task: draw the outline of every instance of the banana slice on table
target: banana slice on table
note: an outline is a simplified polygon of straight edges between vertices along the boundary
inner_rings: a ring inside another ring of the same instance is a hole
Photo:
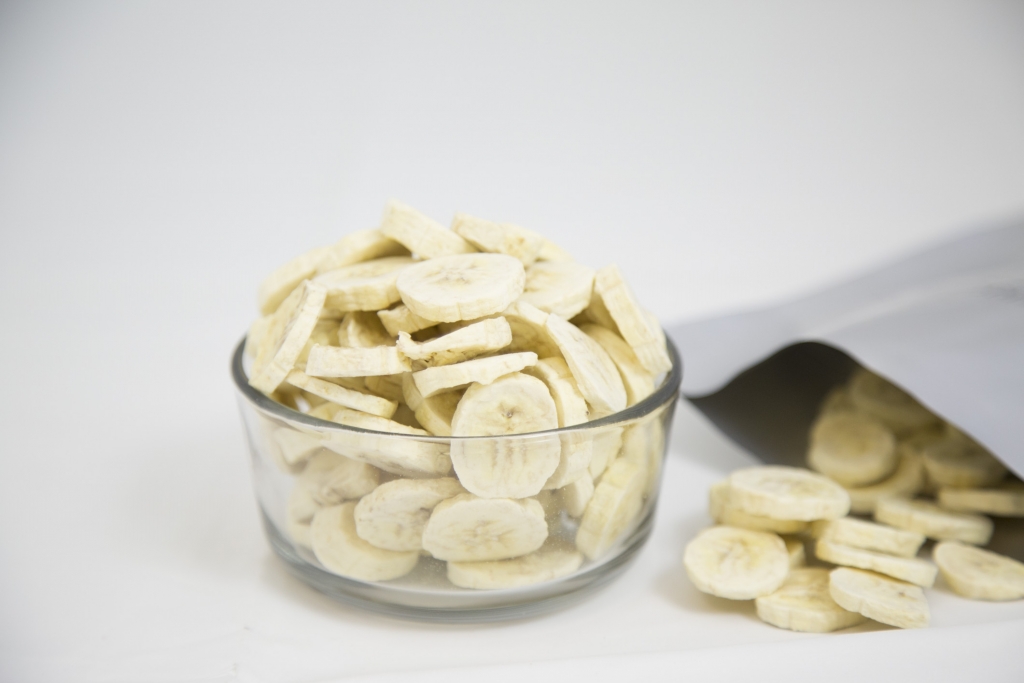
[[[517,258],[527,267],[536,261],[546,241],[543,237],[532,231],[513,224],[493,222],[457,212],[452,221],[451,230],[481,251],[504,254]]]
[[[1000,482],[1007,475],[1007,469],[983,447],[969,438],[951,437],[931,444],[924,449],[924,465],[930,479],[940,486],[968,488],[973,488],[989,486]]]
[[[426,525],[422,538],[423,547],[436,559],[459,562],[470,562],[509,559],[531,553],[542,546],[549,535],[543,508],[539,502],[529,498],[521,500],[482,498],[466,493],[441,502],[434,509]]]
[[[387,203],[379,230],[382,234],[402,244],[414,254],[429,259],[451,255],[472,253],[477,250],[457,234],[409,206],[395,200],[391,200]]]
[[[487,385],[473,384],[461,399],[452,419],[452,435],[458,437],[504,437],[492,439],[459,439],[451,443],[452,464],[463,486],[469,491],[483,498],[523,498],[535,495],[541,490],[560,463],[561,445],[557,435],[528,433],[557,429],[558,425],[556,406],[546,385],[537,378],[514,372]]]
[[[845,516],[848,512],[850,503],[849,496],[841,486],[823,476],[802,469],[783,466],[764,466],[740,469],[731,474],[728,481],[730,486],[729,500],[731,505],[749,514],[785,520],[813,521],[819,519],[834,519]]]
[[[419,551],[422,547],[423,531],[434,507],[441,502],[466,492],[455,478],[439,478],[435,479],[399,479],[382,484],[362,498],[355,507],[354,516],[357,534],[366,541],[379,548],[397,551]]]
[[[579,327],[583,332],[599,344],[608,354],[619,371],[626,391],[627,405],[634,405],[653,393],[655,388],[653,375],[642,366],[632,349],[624,340],[615,333],[608,329],[596,324],[586,324]]]
[[[547,387],[555,403],[559,427],[571,426],[587,422],[589,418],[589,409],[565,361],[559,356],[538,361],[534,366],[526,369],[523,373],[540,379]],[[584,475],[588,470],[592,456],[592,440],[590,434],[584,431],[564,433],[559,436],[561,444],[561,456],[559,464],[545,485],[545,489],[559,489]]]
[[[326,296],[326,290],[321,286],[306,280],[293,290],[277,309],[262,340],[260,347],[251,369],[249,384],[265,394],[271,394],[285,380],[315,327]]]
[[[806,552],[804,544],[801,539],[793,537],[782,537],[784,542],[789,559],[789,565],[791,570],[797,568],[806,566]]]
[[[519,352],[474,359],[453,364],[427,368],[412,373],[412,377],[421,395],[426,398],[441,392],[460,388],[472,384],[489,385],[499,378],[533,365],[537,362],[537,354],[530,352]]]
[[[820,560],[839,565],[870,570],[924,587],[931,587],[934,583],[938,570],[934,564],[925,560],[909,557],[899,557],[844,545],[821,538],[816,542],[815,553]]]
[[[348,431],[333,431],[325,435],[324,447],[347,457],[367,463],[390,473],[413,478],[425,478],[445,475],[452,469],[447,444],[443,443],[397,437],[393,435],[431,436],[424,430],[410,427],[394,421],[337,406],[329,419],[340,424],[383,434]]]
[[[929,607],[923,591],[920,587],[869,571],[850,568],[837,568],[830,573],[830,594],[837,604],[850,611],[856,612],[876,621],[901,628],[918,628],[927,626],[930,618]]]
[[[368,464],[351,459],[331,451],[323,450],[312,456],[304,469],[296,478],[296,486],[309,492],[312,499],[322,506],[339,504],[347,500],[358,499],[374,490],[378,486],[380,473],[377,469]]]
[[[671,367],[671,360],[666,349],[663,334],[659,326],[651,324],[651,319],[639,305],[617,266],[609,265],[597,271],[594,286],[610,316],[615,322],[618,332],[632,348],[643,366],[653,374],[670,371]]]
[[[992,520],[980,515],[946,510],[933,503],[922,500],[884,499],[878,502],[875,513],[875,520],[894,527],[917,532],[937,540],[956,540],[976,545],[986,545],[991,537],[993,530]]]
[[[558,346],[547,331],[546,324],[549,314],[524,301],[516,301],[501,313],[509,324],[512,332],[512,341],[508,349],[511,352],[529,351],[536,352],[540,358],[561,357],[562,354]]]
[[[289,535],[296,544],[311,550],[312,546],[310,525],[316,513],[323,505],[314,498],[310,490],[300,485],[295,485],[292,490],[287,505],[286,512],[287,530]]]
[[[575,541],[578,548],[590,559],[596,559],[607,551],[629,528],[637,519],[643,507],[647,474],[643,467],[632,461],[617,458],[602,476],[581,518]]]
[[[941,507],[951,510],[980,513],[1003,517],[1024,517],[1024,484],[1015,481],[992,488],[941,488],[938,493],[938,502]]]
[[[387,308],[400,300],[396,284],[400,271],[416,263],[410,256],[393,256],[351,265],[325,272],[315,277],[313,281],[328,289],[324,308],[341,313],[356,311],[376,311]]]
[[[422,343],[414,341],[408,333],[399,331],[397,345],[401,354],[413,362],[414,369],[455,364],[507,347],[512,341],[512,331],[507,321],[502,316],[483,320]]]
[[[580,391],[591,406],[598,414],[606,415],[620,411],[626,407],[626,390],[618,370],[606,351],[596,342],[571,323],[559,316],[551,313],[546,320],[546,328],[551,337],[558,346],[576,381]]]
[[[758,531],[772,532],[779,534],[796,534],[805,532],[808,527],[808,522],[799,520],[783,520],[748,514],[731,505],[729,501],[730,489],[728,480],[722,480],[712,485],[709,492],[709,516],[718,524]]]
[[[578,518],[582,516],[595,491],[595,485],[588,472],[572,482],[557,490],[558,499],[566,513],[571,517]]]
[[[973,599],[998,601],[1024,599],[1024,563],[996,553],[953,541],[945,541],[936,545],[932,554],[945,580],[957,594]]]
[[[863,615],[843,609],[831,598],[830,589],[829,570],[821,568],[797,568],[791,570],[781,587],[772,593],[755,599],[757,614],[762,621],[780,628],[801,632],[816,633],[831,632],[863,623],[866,619]]]
[[[394,307],[376,312],[377,316],[390,336],[395,337],[401,332],[414,333],[434,326],[438,322],[425,319],[413,313],[403,302]]]
[[[420,559],[419,551],[397,552],[376,547],[358,536],[354,518],[355,502],[350,502],[339,505],[323,508],[316,513],[310,526],[312,549],[318,561],[330,572],[353,579],[368,581],[382,581],[398,578],[410,573]]]
[[[703,592],[720,597],[735,600],[748,600],[771,594],[781,587],[789,572],[789,558],[785,544],[780,537],[775,534],[725,526],[717,526],[703,531],[687,544],[684,555],[683,564],[688,576],[697,588]]]
[[[593,290],[594,270],[573,261],[543,262],[533,264],[526,269],[525,289],[519,299],[549,313],[553,313],[567,319],[574,317],[588,307]]]
[[[925,427],[939,423],[939,418],[921,404],[912,396],[892,383],[867,369],[861,368],[854,373],[849,382],[849,393],[851,401],[857,409],[880,420],[899,436]]]
[[[395,346],[395,341],[384,327],[376,313],[368,311],[353,311],[346,314],[337,329],[337,344],[344,347],[370,348],[380,346]]]
[[[366,377],[399,374],[411,370],[411,365],[407,359],[401,355],[395,346],[381,346],[369,348],[325,346],[316,344],[310,351],[305,370],[306,374],[317,377]]]
[[[922,457],[914,453],[902,445],[898,447],[899,461],[896,469],[891,476],[875,484],[862,487],[845,487],[851,501],[850,512],[857,514],[873,514],[879,500],[886,498],[911,498],[920,492],[924,484],[924,469]]]
[[[310,376],[301,371],[293,370],[287,377],[288,383],[338,405],[386,418],[392,417],[398,406],[397,402],[387,400],[373,395],[351,390],[330,382]]]
[[[475,253],[440,257],[421,262],[402,270],[397,281],[397,287],[403,302],[413,313],[427,319],[448,322],[476,319],[500,313],[519,297],[525,284],[525,271],[521,262],[512,257],[501,254]]]
[[[850,412],[837,412],[828,414],[818,419],[811,430],[808,454],[808,464],[812,469],[825,475],[844,486],[853,487],[869,485],[890,476],[898,464],[895,436],[881,421],[866,415]]]
[[[511,559],[476,562],[448,562],[447,576],[451,583],[459,587],[475,589],[499,589],[514,588],[552,580],[571,574],[579,568],[583,560],[582,554],[575,550],[553,546],[544,547],[532,553]]]
[[[905,530],[848,517],[824,522],[819,538],[838,544],[880,552],[901,557],[914,557],[925,541],[925,536],[918,532]]]

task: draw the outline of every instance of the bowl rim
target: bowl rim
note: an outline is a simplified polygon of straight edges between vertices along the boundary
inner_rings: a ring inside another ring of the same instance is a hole
[[[243,398],[256,408],[277,418],[325,431],[364,433],[417,441],[446,443],[457,441],[527,438],[582,431],[618,425],[645,417],[678,397],[683,373],[682,359],[671,338],[666,335],[665,339],[672,366],[654,392],[639,402],[620,411],[592,421],[545,431],[489,436],[439,436],[384,432],[345,425],[308,415],[277,402],[249,385],[244,368],[244,351],[247,334],[236,345],[231,361],[231,373],[236,389]]]

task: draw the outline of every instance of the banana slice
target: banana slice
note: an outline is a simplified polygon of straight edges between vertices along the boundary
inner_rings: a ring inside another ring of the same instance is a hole
[[[973,599],[998,601],[1024,599],[1024,564],[1016,560],[996,553],[956,542],[946,541],[937,544],[933,551],[933,556],[945,580],[957,594]]]
[[[831,571],[829,587],[831,597],[840,607],[863,615],[876,621],[901,628],[918,628],[927,626],[930,618],[930,611],[923,591],[920,587],[868,571],[849,568],[840,568]]]
[[[772,532],[779,534],[796,534],[805,532],[808,527],[807,521],[774,519],[769,517],[748,514],[729,504],[730,485],[727,479],[713,484],[709,492],[709,516],[718,524],[758,531]]]
[[[986,545],[990,539],[993,531],[993,524],[989,518],[979,515],[945,510],[934,504],[923,500],[907,500],[892,498],[879,501],[875,513],[876,520],[894,527],[917,532],[937,540],[956,540],[977,545]]]
[[[855,372],[849,383],[849,393],[851,401],[857,409],[882,421],[897,435],[903,435],[939,422],[938,418],[909,394],[885,379],[874,373],[862,368]]]
[[[330,572],[353,579],[368,581],[383,581],[398,578],[409,573],[418,562],[420,555],[417,551],[399,552],[377,548],[357,535],[354,514],[355,502],[350,502],[340,505],[323,508],[316,513],[311,524],[312,549],[318,561]]]
[[[797,568],[806,566],[806,553],[804,544],[801,539],[793,537],[782,537],[784,542],[789,560],[789,566],[791,570]]]
[[[645,470],[632,460],[616,459],[602,476],[582,516],[575,540],[577,547],[590,559],[596,559],[607,551],[629,528],[638,517],[642,509],[647,478]]]
[[[305,371],[307,375],[318,377],[364,377],[399,374],[411,370],[411,365],[407,359],[401,355],[396,346],[380,346],[371,348],[341,347],[316,345],[310,350]]]
[[[247,334],[244,350],[245,355],[254,360],[257,356],[264,337],[270,326],[273,316],[272,314],[267,314],[256,319],[251,325]]]
[[[546,326],[547,319],[549,314],[523,301],[516,301],[501,313],[509,324],[512,332],[512,341],[508,350],[512,352],[530,351],[535,352],[540,358],[561,357],[561,351],[548,332]]]
[[[389,418],[393,416],[398,406],[397,402],[387,400],[373,395],[351,390],[324,380],[312,377],[301,371],[293,370],[287,377],[288,383],[333,403],[349,408],[385,418]]]
[[[549,313],[553,313],[567,319],[572,318],[588,307],[593,290],[594,270],[573,261],[541,262],[527,267],[524,291],[519,299]]]
[[[594,289],[599,295],[611,318],[615,321],[618,332],[632,348],[643,366],[653,374],[669,371],[672,366],[659,325],[652,326],[648,315],[639,305],[617,266],[611,265],[596,271]]]
[[[377,311],[377,315],[386,330],[392,337],[396,337],[400,332],[412,333],[432,327],[438,322],[425,319],[413,313],[403,302],[390,309]]]
[[[454,364],[427,368],[412,373],[412,377],[421,395],[426,398],[441,392],[448,391],[472,384],[487,385],[504,376],[519,371],[536,363],[537,355],[531,352],[520,352],[474,359]]]
[[[592,440],[592,456],[589,468],[589,473],[596,482],[616,458],[622,449],[624,428],[616,426],[609,426],[587,431]]]
[[[322,443],[318,435],[313,435],[288,427],[272,427],[270,434],[271,447],[276,449],[275,457],[280,459],[286,465],[285,470],[293,475],[297,469],[301,469],[313,454],[322,449]]]
[[[897,466],[896,440],[892,433],[882,422],[866,415],[849,412],[829,413],[818,419],[811,431],[808,455],[808,464],[812,469],[825,475],[845,487],[858,487],[875,483],[891,475]]]
[[[830,589],[829,570],[821,568],[797,568],[791,570],[781,587],[772,593],[755,599],[757,614],[762,621],[780,628],[801,632],[816,633],[828,633],[865,622],[864,615],[843,609],[831,598]]]
[[[396,283],[402,300],[411,311],[422,318],[444,322],[471,320],[496,314],[504,310],[522,293],[525,282],[525,271],[521,262],[512,257],[501,254],[487,254],[476,253],[434,258],[403,269]]]
[[[980,513],[1003,517],[1024,517],[1024,485],[1019,482],[1011,482],[992,489],[968,488],[941,488],[938,493],[938,502],[941,507],[957,511]]]
[[[377,469],[363,462],[357,461],[324,449],[310,458],[305,468],[296,478],[296,485],[308,491],[315,502],[322,506],[336,505],[347,500],[358,499],[374,490],[378,486],[380,473]]]
[[[472,253],[477,251],[461,237],[444,226],[412,208],[395,200],[390,200],[386,206],[380,227],[380,232],[402,244],[414,254],[429,260],[450,255]]]
[[[578,328],[559,316],[550,314],[546,322],[546,329],[560,350],[573,374],[579,389],[587,401],[599,414],[606,415],[620,411],[626,407],[626,390],[618,370],[606,351],[595,341],[586,335]]]
[[[816,556],[821,560],[839,565],[870,570],[924,587],[931,587],[934,583],[938,570],[936,566],[930,562],[916,558],[894,556],[835,543],[823,538],[817,541],[815,549]]]
[[[293,290],[277,309],[267,329],[252,367],[249,381],[250,385],[268,395],[276,390],[290,372],[315,327],[326,296],[326,290],[321,286],[306,280]]]
[[[273,271],[259,286],[257,299],[260,313],[265,316],[274,312],[299,284],[315,275],[317,270],[317,266],[327,253],[328,247],[317,247],[294,258]]]
[[[298,369],[304,369],[310,351],[314,345],[336,345],[339,335],[339,321],[320,318],[314,326],[313,330],[296,360],[294,367]]]
[[[688,576],[697,588],[703,592],[720,597],[735,600],[748,600],[769,595],[781,587],[789,572],[789,558],[784,542],[775,534],[723,526],[717,526],[703,531],[687,544],[684,554],[683,564]]]
[[[310,527],[313,518],[322,505],[316,501],[309,490],[301,486],[295,486],[292,490],[287,504],[286,513],[287,526],[289,535],[295,543],[312,551],[311,531]]]
[[[354,264],[392,256],[410,256],[409,250],[399,243],[382,234],[378,229],[366,229],[356,231],[345,236],[332,245],[327,247],[327,253],[318,265],[317,275]]]
[[[559,428],[585,423],[589,418],[589,410],[585,400],[579,390],[568,366],[562,358],[556,357],[542,360],[524,372],[544,382],[550,392],[556,406]],[[545,485],[545,489],[559,489],[583,476],[588,470],[592,456],[592,439],[586,431],[564,433],[559,436],[561,443],[561,456],[559,464]]]
[[[433,434],[439,436],[452,436],[452,422],[456,409],[465,392],[457,391],[441,392],[424,400],[421,396],[415,412],[416,419],[422,426]],[[411,379],[411,375],[407,375],[411,390],[418,394],[414,383]]]
[[[351,265],[317,275],[313,281],[324,286],[327,290],[325,308],[341,313],[353,311],[376,311],[387,308],[400,299],[396,285],[400,271],[416,263],[410,256],[394,256]]]
[[[419,422],[414,413],[407,404],[401,403],[395,414],[391,419],[400,424],[417,429],[426,429]]]
[[[595,485],[588,472],[570,483],[557,490],[558,500],[569,516],[578,518],[582,516],[595,491]]]
[[[899,462],[895,471],[890,477],[878,483],[862,487],[845,487],[851,499],[850,512],[858,514],[873,514],[879,500],[886,498],[911,498],[920,492],[924,484],[924,470],[922,458],[902,445],[898,448]]]
[[[885,553],[901,557],[914,557],[925,541],[923,534],[847,517],[824,522],[824,527],[817,537],[837,544]]]
[[[355,507],[354,516],[357,534],[364,540],[379,548],[396,551],[418,551],[422,549],[422,539],[423,531],[434,507],[441,502],[466,492],[455,478],[439,478],[435,479],[398,479],[382,484],[361,499]]]
[[[665,454],[664,431],[661,418],[665,409],[661,408],[653,413],[635,422],[625,429],[621,454],[622,458],[636,462],[645,470],[647,478],[645,487],[647,491],[656,490],[661,471],[662,460]]]
[[[446,443],[405,438],[396,438],[395,435],[431,436],[424,430],[410,427],[394,421],[336,406],[329,419],[340,424],[385,434],[379,434],[351,431],[337,431],[327,434],[324,447],[347,457],[367,463],[393,474],[414,478],[445,476],[452,468]]]
[[[841,486],[820,475],[797,468],[781,466],[765,466],[740,469],[731,474],[728,481],[730,486],[729,500],[731,505],[749,514],[777,519],[811,521],[819,519],[834,519],[845,516],[849,510],[849,496]]]
[[[353,311],[346,314],[337,329],[337,344],[344,347],[371,348],[381,346],[395,346],[395,340],[388,334],[376,313],[365,311]]]
[[[325,401],[324,403],[313,407],[307,411],[308,415],[327,421],[334,421],[334,417],[339,408],[337,404]]]
[[[954,437],[935,442],[924,449],[924,465],[930,479],[941,486],[967,488],[986,487],[997,483],[1007,476],[1007,469],[984,448],[969,438],[958,438]]]
[[[483,498],[522,498],[537,495],[560,463],[560,442],[556,434],[532,435],[528,433],[557,429],[558,425],[556,407],[546,386],[539,379],[514,372],[487,385],[473,384],[461,399],[452,419],[452,436],[503,437],[492,439],[462,439],[451,442],[451,457],[455,472],[466,489]]]
[[[435,507],[425,527],[422,539],[424,549],[437,559],[458,562],[469,562],[510,559],[531,553],[542,546],[548,535],[548,530],[543,509],[540,503],[532,499],[517,500],[481,498],[466,492],[442,502]]]
[[[579,328],[600,345],[608,354],[619,371],[626,391],[627,405],[634,405],[654,392],[654,377],[640,363],[630,346],[620,336],[606,328],[593,324],[585,324]]]
[[[401,402],[403,399],[403,391],[402,389],[404,378],[411,375],[409,372],[398,374],[393,374],[369,376],[364,378],[366,388],[377,395],[392,401]]]
[[[450,229],[481,251],[504,254],[517,258],[527,267],[536,261],[544,245],[545,239],[537,233],[512,224],[501,224],[456,212]]]
[[[502,317],[488,318],[455,331],[421,343],[415,342],[408,333],[399,331],[397,345],[400,352],[413,363],[413,369],[418,370],[428,367],[443,366],[462,362],[484,354],[502,349],[512,343],[512,331],[507,321]]]
[[[477,562],[448,562],[448,579],[456,586],[473,589],[502,589],[519,587],[556,579],[574,573],[583,562],[583,555],[577,551],[554,546],[543,548],[533,553],[512,559]]]
[[[542,261],[569,261],[573,260],[572,256],[565,250],[546,238],[542,238],[543,242],[539,252],[537,260]]]

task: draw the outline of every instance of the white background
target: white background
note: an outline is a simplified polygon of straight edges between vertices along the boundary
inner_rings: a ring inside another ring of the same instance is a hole
[[[0,676],[16,681],[315,681],[432,670],[438,680],[578,675],[602,680],[735,678],[768,672],[809,679],[826,670],[836,680],[930,672],[933,678],[990,680],[1021,679],[1024,605],[968,603],[940,587],[930,592],[934,629],[912,633],[865,627],[855,634],[808,638],[758,623],[750,607],[705,597],[690,587],[679,566],[682,546],[703,524],[706,485],[748,459],[684,406],[679,413],[656,532],[637,564],[613,586],[578,607],[528,622],[474,627],[433,626],[380,618],[329,602],[289,577],[262,539],[227,367],[231,349],[255,312],[255,286],[270,269],[295,253],[376,223],[386,198],[397,196],[445,223],[456,209],[522,224],[546,233],[590,266],[618,262],[643,302],[667,321],[730,311],[799,293],[942,238],[1024,212],[1024,3],[974,2],[437,3],[0,3],[0,369],[4,381],[0,467]]]

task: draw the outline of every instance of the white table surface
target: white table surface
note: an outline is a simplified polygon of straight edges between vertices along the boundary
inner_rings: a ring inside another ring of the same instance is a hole
[[[423,624],[382,618],[330,602],[286,574],[262,537],[227,366],[230,351],[254,313],[254,288],[266,271],[293,254],[375,223],[387,197],[397,197],[444,221],[458,209],[543,230],[591,266],[619,262],[641,299],[666,321],[733,310],[807,290],[937,239],[1024,212],[1024,4],[973,2],[730,3],[326,3],[0,4],[0,273],[3,443],[0,473],[0,679],[15,681],[261,681],[534,679],[655,680],[833,679],[1022,680],[1024,603],[988,604],[962,600],[940,585],[929,593],[934,627],[912,633],[871,626],[828,636],[799,635],[760,624],[749,605],[704,597],[687,582],[679,563],[684,542],[706,523],[706,486],[748,458],[684,404],[678,414],[655,532],[636,564],[616,583],[578,606],[532,621],[467,627]]]

